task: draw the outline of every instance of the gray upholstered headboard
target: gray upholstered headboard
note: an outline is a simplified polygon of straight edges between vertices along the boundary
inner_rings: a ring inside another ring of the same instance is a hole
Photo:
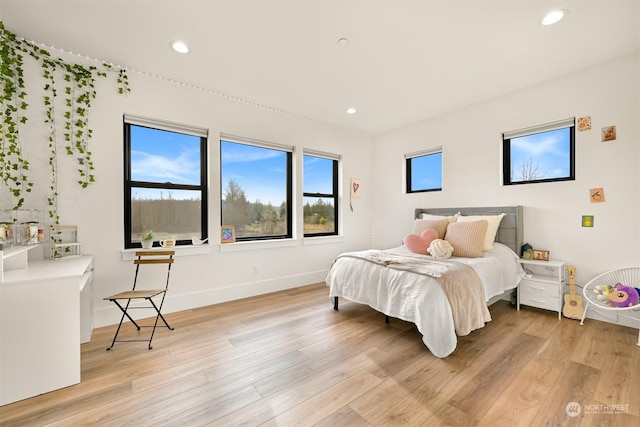
[[[463,215],[496,215],[501,213],[505,214],[500,224],[496,237],[497,241],[509,247],[520,257],[521,248],[523,244],[523,206],[504,206],[502,207],[484,207],[462,208],[417,208],[415,211],[415,218],[419,219],[422,213],[426,213],[436,215],[454,215],[459,212]]]

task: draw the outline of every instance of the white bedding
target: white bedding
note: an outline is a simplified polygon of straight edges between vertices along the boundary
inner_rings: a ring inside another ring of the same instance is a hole
[[[445,294],[437,280],[427,276],[406,271],[392,269],[356,258],[348,257],[339,257],[333,264],[328,274],[326,282],[330,289],[329,298],[342,297],[354,302],[365,304],[386,315],[415,323],[423,338],[423,342],[436,357],[446,357],[456,349],[457,340],[450,306]],[[517,286],[524,274],[518,261],[517,255],[505,245],[495,242],[493,253],[485,252],[483,258],[468,258],[452,257],[453,260],[467,264],[473,268],[481,279],[484,286],[487,301]],[[387,251],[399,254],[412,254],[404,245]]]

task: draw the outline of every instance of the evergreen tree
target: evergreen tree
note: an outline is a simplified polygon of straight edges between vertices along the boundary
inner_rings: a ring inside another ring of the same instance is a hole
[[[231,179],[225,191],[225,197],[222,204],[222,220],[225,225],[234,225],[237,231],[241,230],[250,222],[249,213],[250,204],[247,200],[244,191],[234,179]]]

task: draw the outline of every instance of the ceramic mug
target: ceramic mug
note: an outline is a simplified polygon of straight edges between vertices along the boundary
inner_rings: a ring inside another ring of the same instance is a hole
[[[170,239],[160,240],[159,242],[160,246],[167,248],[171,248],[175,246],[176,242],[175,238],[168,238]]]

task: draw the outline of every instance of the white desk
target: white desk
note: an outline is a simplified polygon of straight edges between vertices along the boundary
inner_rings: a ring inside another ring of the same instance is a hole
[[[5,262],[0,284],[0,406],[75,384],[80,383],[80,345],[83,338],[90,337],[91,321],[91,307],[81,307],[81,299],[90,302],[93,257],[81,256],[53,260],[43,259],[27,260],[26,252],[42,252],[42,247],[38,250],[30,248],[23,254],[12,254],[11,259],[5,255]]]

